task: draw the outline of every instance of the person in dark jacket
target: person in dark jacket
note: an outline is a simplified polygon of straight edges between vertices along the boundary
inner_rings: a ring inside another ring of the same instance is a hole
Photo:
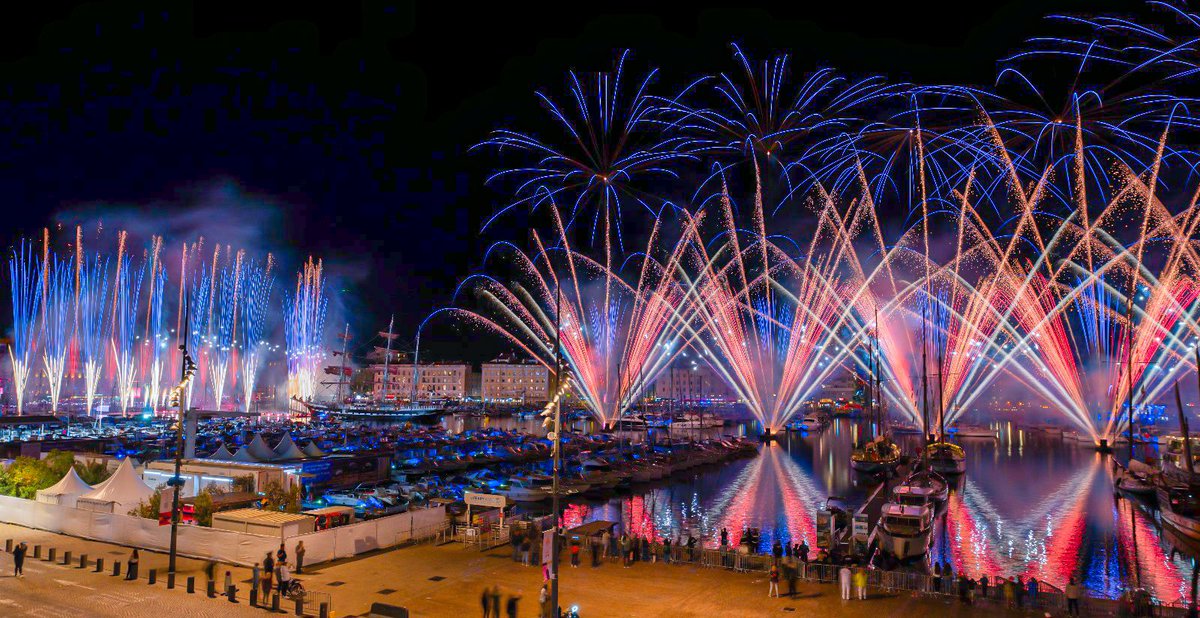
[[[518,614],[518,603],[521,597],[519,594],[510,596],[507,600],[506,607],[507,618],[517,618]]]
[[[13,549],[14,571],[14,577],[23,578],[23,565],[27,550],[27,544],[22,541]]]
[[[125,580],[136,580],[138,577],[138,572],[139,556],[138,551],[135,547],[132,551],[128,560],[128,566]]]

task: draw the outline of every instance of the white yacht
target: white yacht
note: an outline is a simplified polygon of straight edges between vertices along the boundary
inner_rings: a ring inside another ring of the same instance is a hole
[[[934,513],[932,504],[908,505],[889,501],[882,508],[879,525],[876,531],[880,549],[901,561],[921,556],[929,551]]]

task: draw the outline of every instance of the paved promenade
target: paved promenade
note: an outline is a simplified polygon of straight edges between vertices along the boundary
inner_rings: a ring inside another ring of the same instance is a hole
[[[1001,616],[1007,613],[992,609],[966,608],[947,602],[873,590],[868,601],[841,601],[834,585],[800,584],[796,598],[768,598],[766,576],[690,566],[638,563],[627,569],[608,561],[598,568],[563,566],[562,603],[579,605],[582,618],[637,617],[755,617],[777,614],[834,618],[869,615],[873,618],[912,616]],[[146,580],[151,567],[165,574],[167,556],[141,551],[141,579],[135,582],[31,558],[34,543],[80,554],[125,562],[130,549],[0,523],[0,544],[5,538],[24,539],[31,547],[24,579],[13,578],[11,556],[0,553],[0,615],[30,617],[162,618],[167,607],[171,616],[263,617],[269,612],[248,607],[244,590],[250,569],[222,565],[218,569],[218,582],[229,569],[243,590],[240,604],[204,597],[204,562],[181,558],[177,590],[167,591],[164,574],[153,587]],[[504,595],[521,594],[519,617],[535,617],[542,572],[536,567],[523,567],[512,562],[508,545],[484,553],[451,543],[443,546],[424,545],[388,550],[320,566],[299,576],[309,590],[331,593],[336,618],[365,614],[373,601],[408,607],[414,617],[480,616],[479,596],[484,586],[499,585]],[[196,577],[198,593],[188,596],[182,586],[188,575]]]

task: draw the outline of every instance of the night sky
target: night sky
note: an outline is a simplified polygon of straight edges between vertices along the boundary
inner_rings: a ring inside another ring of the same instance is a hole
[[[482,183],[496,161],[489,153],[467,153],[490,130],[504,126],[535,130],[549,125],[532,94],[536,88],[562,93],[566,70],[607,70],[619,49],[632,48],[637,68],[661,67],[664,92],[705,73],[734,69],[728,44],[734,40],[759,58],[788,50],[794,73],[829,65],[854,74],[881,73],[894,80],[991,85],[998,61],[1031,36],[1060,31],[1041,17],[1056,11],[1144,10],[1140,3],[1060,2],[891,3],[881,8],[858,3],[794,3],[792,8],[721,8],[693,2],[686,9],[646,8],[648,3],[560,4],[526,8],[517,3],[384,2],[324,3],[321,10],[240,2],[154,3],[102,2],[67,8],[44,6],[0,24],[0,124],[6,146],[0,150],[0,193],[5,199],[7,243],[71,214],[168,234],[196,229],[223,236],[218,242],[274,250],[289,273],[307,253],[326,258],[340,283],[336,291],[359,332],[382,328],[392,311],[405,340],[428,311],[449,301],[456,282],[478,266],[487,243],[500,237],[522,242],[527,234],[516,216],[480,237],[481,222],[505,196]],[[443,331],[433,356],[458,356],[460,335]]]

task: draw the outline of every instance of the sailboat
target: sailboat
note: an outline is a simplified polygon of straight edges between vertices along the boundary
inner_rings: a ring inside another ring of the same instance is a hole
[[[937,440],[926,444],[923,455],[930,469],[942,475],[956,475],[963,474],[966,469],[966,459],[965,452],[962,447],[956,444],[946,442],[945,414],[943,390],[943,343],[938,335],[938,382],[937,386],[938,416],[938,433]]]
[[[879,362],[876,356],[876,351],[873,347],[871,357],[871,387],[868,391],[871,399],[868,408],[874,416],[880,427],[880,433],[875,439],[868,442],[860,448],[855,448],[851,454],[851,468],[857,472],[865,474],[875,474],[894,471],[901,461],[901,449],[890,437],[885,421],[885,416],[882,412],[882,397],[875,397],[881,393],[878,371]],[[876,326],[879,318],[876,314]]]
[[[339,377],[336,401],[330,404],[323,404],[312,402],[303,402],[313,415],[378,420],[410,421],[431,420],[444,413],[444,409],[437,406],[426,406],[416,405],[415,388],[418,368],[414,367],[414,378],[413,401],[409,404],[388,403],[389,373],[391,361],[391,342],[397,336],[393,334],[394,317],[390,320],[387,333],[382,382],[382,395],[379,401],[346,404],[342,394],[342,386],[345,381],[347,352],[346,347],[349,336],[348,324],[343,336],[342,361],[340,369],[338,368]]]

